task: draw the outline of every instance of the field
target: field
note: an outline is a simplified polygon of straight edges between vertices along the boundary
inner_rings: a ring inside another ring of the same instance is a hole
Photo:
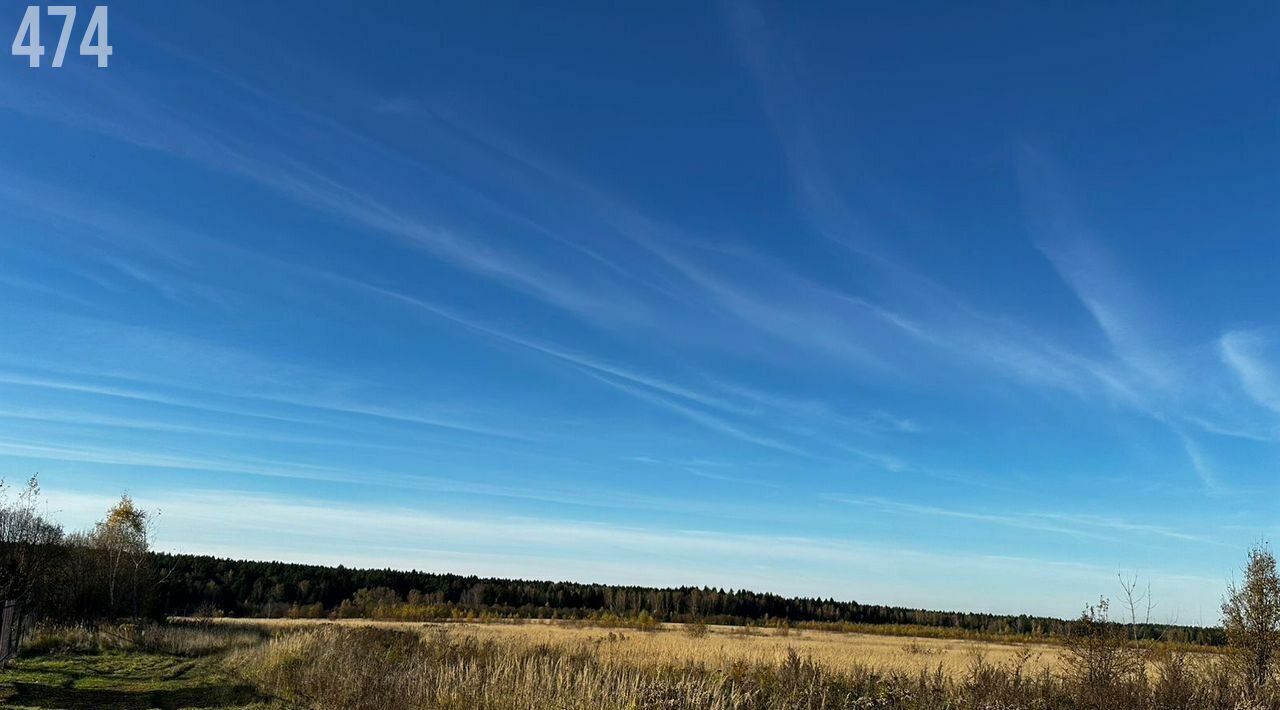
[[[0,674],[0,702],[7,708],[203,708],[353,710],[389,708],[521,710],[528,708],[574,710],[665,708],[673,710],[796,710],[884,708],[977,710],[1050,708],[1236,709],[1239,696],[1224,673],[1220,654],[1145,649],[1130,657],[1141,661],[1120,675],[1081,684],[1063,645],[752,628],[662,626],[653,630],[610,629],[566,623],[421,623],[366,621],[243,620],[181,621],[154,629],[127,627],[95,633],[77,629],[48,629],[31,636],[23,656]],[[1273,699],[1250,708],[1278,708]]]
[[[969,667],[977,656],[989,663],[1002,665],[1021,663],[1027,671],[1058,670],[1063,647],[1044,643],[951,639],[788,629],[707,626],[705,636],[692,637],[681,624],[663,624],[657,632],[602,628],[569,623],[541,622],[511,623],[449,623],[433,624],[361,620],[320,621],[308,620],[258,620],[251,623],[277,629],[303,629],[320,625],[357,626],[408,630],[430,634],[443,631],[458,639],[471,639],[524,649],[548,646],[571,652],[589,650],[606,663],[649,668],[672,663],[693,663],[725,668],[735,663],[772,664],[784,662],[792,650],[830,671],[849,672],[861,667],[912,673],[942,667],[945,673],[957,673]]]

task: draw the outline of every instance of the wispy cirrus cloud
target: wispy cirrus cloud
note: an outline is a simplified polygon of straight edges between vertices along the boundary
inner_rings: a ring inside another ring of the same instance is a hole
[[[49,443],[29,437],[21,440],[0,440],[0,455],[20,458],[59,461],[86,462],[153,469],[168,469],[245,474],[259,476],[300,479],[341,483],[355,483],[362,480],[361,476],[330,467],[292,461],[192,456],[171,452],[148,451],[131,448],[93,446],[78,442]]]
[[[589,296],[580,278],[568,278],[546,259],[522,262],[530,254],[478,234],[461,235],[344,182],[344,178],[272,144],[266,151],[196,120],[178,120],[143,95],[133,104],[150,105],[152,116],[135,122],[96,124],[93,110],[68,114],[52,107],[25,109],[155,149],[264,185],[303,205],[349,219],[369,229],[432,247],[428,251],[465,271],[496,280],[609,327],[659,324],[668,332],[708,333],[766,339],[786,346],[778,358],[819,355],[864,376],[891,374],[904,359],[969,361],[998,373],[1074,389],[1084,375],[1080,366],[1017,326],[967,310],[957,296],[921,275],[878,256],[870,262],[879,291],[875,298],[847,293],[811,279],[782,262],[746,252],[734,255],[716,254],[720,265],[708,268],[697,255],[696,240],[650,218],[590,186],[568,172],[498,138],[479,136],[507,164],[521,167],[506,189],[523,197],[514,204],[534,203],[530,196],[569,206],[568,213],[609,234],[624,237],[635,248],[619,252],[618,242],[596,246],[565,235],[584,228],[565,225],[543,226],[547,216],[530,217],[509,206],[500,208],[560,246],[601,257],[614,266],[591,277]],[[715,304],[716,311],[673,312],[672,304]],[[327,125],[317,130],[341,133],[340,140],[356,140]],[[172,278],[167,284],[176,288],[184,281]],[[654,320],[659,311],[666,311],[665,320]],[[604,257],[603,248],[618,254]],[[887,304],[900,299],[901,308]],[[617,266],[624,259],[631,268]]]
[[[1111,361],[1100,361],[1096,380],[1110,396],[1167,427],[1194,473],[1208,492],[1221,494],[1230,488],[1211,464],[1198,436],[1222,436],[1268,442],[1273,440],[1269,431],[1255,431],[1256,420],[1243,414],[1244,404],[1225,385],[1228,373],[1216,365],[1225,364],[1251,398],[1265,407],[1270,400],[1270,374],[1252,354],[1258,341],[1240,332],[1227,332],[1214,344],[1177,341],[1172,334],[1159,331],[1159,324],[1167,321],[1130,274],[1126,273],[1078,215],[1050,160],[1043,153],[1025,148],[1020,153],[1021,182],[1029,222],[1040,249],[1092,318],[1110,349]]]
[[[417,413],[396,411],[385,406],[348,403],[298,397],[247,396],[234,393],[192,390],[187,387],[162,383],[139,381],[135,378],[98,377],[98,381],[61,375],[37,375],[0,371],[0,384],[88,394],[255,419],[318,425],[331,425],[332,421],[314,417],[315,413],[351,415],[423,425],[461,432],[524,440],[530,439],[527,433],[516,431],[505,431],[491,427]],[[266,408],[260,405],[284,405],[295,409],[290,414]]]
[[[811,456],[811,454],[798,447],[778,439],[749,432],[725,419],[694,408],[599,375],[591,375],[596,379],[610,386],[637,398],[676,413],[685,418],[712,430],[749,443],[781,452],[798,456]]]
[[[1121,541],[1119,536],[1131,537],[1135,535],[1147,538],[1162,538],[1174,541],[1226,546],[1221,543],[1197,534],[1184,532],[1159,525],[1133,522],[1114,517],[1056,512],[1027,512],[1005,513],[978,511],[917,504],[875,497],[852,497],[827,494],[826,499],[841,503],[873,509],[886,514],[903,514],[923,517],[956,519],[970,522],[1066,536],[1079,539],[1094,539],[1113,543]]]
[[[1276,413],[1280,413],[1280,377],[1268,363],[1275,360],[1274,346],[1270,340],[1256,332],[1232,331],[1223,334],[1219,339],[1217,345],[1222,360],[1236,377],[1245,393],[1256,403]]]
[[[985,313],[968,304],[963,296],[913,267],[896,255],[850,204],[848,192],[875,193],[880,189],[873,181],[863,180],[838,188],[820,149],[808,98],[798,87],[800,71],[780,44],[761,8],[746,0],[726,3],[725,10],[729,32],[750,75],[755,79],[763,105],[777,131],[803,213],[816,231],[854,256],[873,297],[850,299],[854,302],[871,306],[886,322],[894,324],[905,341],[870,337],[874,355],[890,362],[900,360],[904,353],[924,353],[923,361],[940,360],[977,366],[993,374],[1038,386],[1085,394],[1097,386],[1099,364],[1006,315]],[[854,341],[863,333],[848,333]]]
[[[902,431],[914,428],[915,424],[880,412],[863,419],[841,418],[829,410],[784,405],[779,397],[749,387],[722,382],[716,387],[700,389],[647,374],[628,367],[488,325],[451,308],[355,278],[251,252],[201,234],[163,224],[124,209],[96,208],[93,213],[79,214],[72,212],[70,218],[81,224],[93,224],[127,240],[131,235],[177,231],[199,248],[226,258],[249,259],[275,275],[270,282],[286,285],[295,281],[294,293],[316,292],[316,285],[372,293],[421,310],[497,340],[516,345],[562,363],[612,377],[730,415],[769,419],[781,408],[788,410],[790,418],[820,419],[859,431],[892,429]],[[323,401],[301,392],[270,397],[269,401],[370,416],[523,438],[508,431],[504,432],[419,413],[411,414],[329,398]],[[170,352],[188,340],[168,334],[150,336],[151,344],[123,348],[133,352],[141,347],[152,352]],[[49,213],[56,213],[55,203],[66,196],[54,187],[53,192],[37,190],[35,194],[11,195],[13,199],[47,206]],[[201,351],[174,354],[174,359],[186,362],[227,361],[226,355]],[[96,394],[140,398],[140,391],[95,384]],[[176,405],[193,405],[191,400],[149,393],[146,401]],[[752,435],[779,450],[794,452],[800,449],[777,438]],[[258,416],[262,413],[224,404],[218,406],[222,412]],[[246,368],[243,364],[229,368],[240,381],[245,373],[263,370],[255,365]],[[113,340],[138,329],[112,324]],[[726,424],[717,430],[743,432],[743,426]],[[678,404],[707,422],[717,419]],[[272,376],[273,381],[298,381],[295,375]],[[318,373],[311,373],[305,380],[325,379]],[[172,283],[188,283],[186,278],[171,278]],[[809,330],[839,330],[831,327],[813,328]],[[84,382],[73,385],[86,391]],[[106,324],[94,325],[100,331]],[[181,266],[186,258],[173,265]]]
[[[548,266],[472,232],[464,237],[443,222],[420,216],[408,207],[396,207],[297,152],[285,152],[291,141],[284,135],[258,127],[258,140],[247,138],[252,132],[236,135],[197,116],[181,114],[134,88],[97,76],[95,80],[62,87],[62,94],[35,97],[18,87],[7,87],[4,95],[25,100],[0,103],[7,108],[95,132],[243,178],[305,206],[340,217],[372,231],[397,238],[455,266],[579,314],[595,317],[600,306],[609,302],[600,290],[586,291],[574,280]],[[638,303],[615,300],[604,319],[614,321]],[[311,126],[316,130],[332,132],[332,126]]]

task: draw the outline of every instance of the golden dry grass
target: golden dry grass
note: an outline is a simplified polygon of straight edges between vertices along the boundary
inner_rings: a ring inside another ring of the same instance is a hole
[[[905,710],[1052,710],[1191,710],[1280,710],[1280,695],[1241,705],[1247,695],[1218,655],[1200,654],[1194,660],[1179,652],[1107,645],[1108,655],[1073,656],[1069,665],[1060,646],[808,631],[798,636],[720,627],[695,635],[674,624],[653,631],[613,630],[562,623],[435,623],[351,620],[336,622],[294,620],[256,622],[272,631],[267,642],[232,652],[227,666],[267,694],[315,710],[379,710],[390,706],[429,710],[522,710],[535,707],[563,710],[637,710],[651,708],[693,710],[864,710],[872,707]],[[1122,668],[1106,659],[1134,661]],[[1135,653],[1147,659],[1147,672]]]
[[[992,664],[1012,664],[1024,660],[1029,672],[1047,668],[1055,671],[1060,667],[1062,647],[1043,643],[1012,643],[954,639],[922,638],[806,630],[800,633],[793,629],[783,637],[772,629],[753,628],[748,636],[740,627],[711,626],[703,638],[690,637],[680,624],[665,624],[657,631],[614,630],[561,622],[533,621],[522,623],[426,623],[349,619],[336,621],[269,619],[248,622],[276,628],[305,628],[327,624],[405,629],[428,633],[446,627],[455,638],[468,637],[524,647],[548,645],[568,650],[591,649],[605,662],[637,667],[655,667],[663,664],[691,662],[713,667],[726,667],[736,662],[775,664],[786,660],[790,649],[832,671],[849,671],[859,666],[913,673],[940,667],[948,674],[969,668],[977,654]]]

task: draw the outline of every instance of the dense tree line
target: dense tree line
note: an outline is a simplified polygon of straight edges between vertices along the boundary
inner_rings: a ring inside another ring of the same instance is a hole
[[[41,515],[37,503],[39,489],[34,479],[17,491],[0,483],[0,600],[18,600],[25,620],[91,625],[126,618],[162,619],[168,616],[379,617],[421,620],[482,617],[644,621],[644,625],[665,621],[742,625],[751,624],[885,625],[924,627],[975,634],[1066,636],[1081,622],[1036,616],[937,611],[704,587],[670,588],[504,579],[388,569],[359,569],[151,552],[151,517],[124,495],[91,530],[69,533]],[[1254,623],[1254,616],[1240,610],[1266,608],[1280,619],[1280,592],[1275,581],[1231,592],[1233,597],[1248,591],[1248,600],[1224,609],[1225,629],[1141,623],[1135,616],[1126,627],[1127,638],[1220,645],[1233,633],[1237,639],[1257,637],[1238,630]],[[1274,579],[1274,559],[1269,552],[1251,557],[1251,579]],[[1254,673],[1280,655],[1280,641],[1259,644]],[[1132,587],[1126,587],[1132,607]]]
[[[272,562],[243,561],[191,555],[160,555],[157,564],[169,573],[160,593],[166,611],[172,615],[289,616],[312,617],[381,615],[408,618],[440,618],[445,612],[518,618],[590,619],[605,614],[628,618],[643,613],[662,621],[693,621],[737,625],[769,621],[925,626],[979,633],[1018,635],[1064,635],[1071,622],[1054,618],[924,610],[817,598],[793,598],[772,594],[704,587],[657,588],[633,586],[502,579],[386,569],[356,569]],[[1139,623],[1133,629],[1137,637],[1219,645],[1224,639],[1220,629]]]

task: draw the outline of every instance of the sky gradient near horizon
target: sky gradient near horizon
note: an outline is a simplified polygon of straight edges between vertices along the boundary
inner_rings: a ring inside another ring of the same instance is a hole
[[[160,548],[231,556],[617,583],[709,585],[934,608],[1072,615],[1100,594],[1115,595],[1117,570],[1150,580],[1159,619],[1211,625],[1225,584],[1251,544],[1280,530],[1280,58],[1275,4],[1165,8],[808,4],[553,5],[509,3],[138,3],[111,3],[109,68],[70,52],[59,70],[7,55],[0,73],[0,472],[10,483],[38,472],[51,510],[70,527],[87,526],[122,489],[160,513]],[[16,29],[26,3],[2,2],[0,26]]]

